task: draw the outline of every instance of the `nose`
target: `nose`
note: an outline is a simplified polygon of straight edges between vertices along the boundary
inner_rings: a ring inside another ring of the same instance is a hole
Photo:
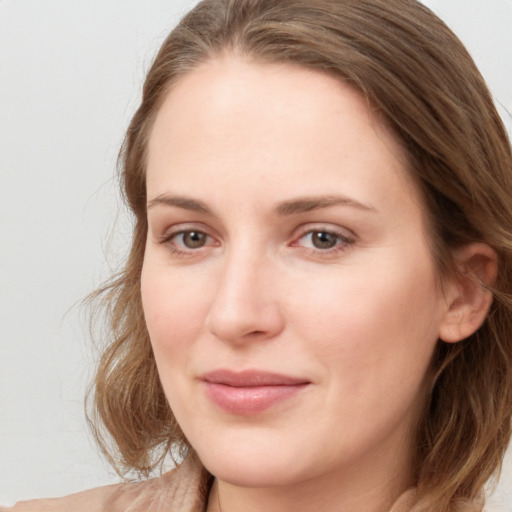
[[[248,257],[242,254],[233,254],[227,257],[219,274],[218,286],[206,320],[206,327],[214,336],[229,343],[242,344],[252,341],[268,340],[277,336],[284,329],[284,320],[277,291],[277,284],[272,266],[265,257]]]

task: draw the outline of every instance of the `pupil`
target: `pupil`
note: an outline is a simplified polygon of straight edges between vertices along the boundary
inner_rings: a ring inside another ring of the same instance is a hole
[[[337,236],[330,233],[324,232],[317,232],[313,234],[312,241],[314,246],[319,249],[328,249],[334,247],[337,241]]]
[[[195,248],[202,247],[205,242],[205,237],[204,233],[191,231],[184,234],[183,241],[186,247],[191,248]]]

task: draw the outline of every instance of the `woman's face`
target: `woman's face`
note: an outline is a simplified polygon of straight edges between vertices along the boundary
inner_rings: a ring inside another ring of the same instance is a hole
[[[290,65],[262,64],[226,57],[206,63],[184,77],[165,99],[150,135],[147,174],[149,231],[142,274],[142,295],[145,315],[162,384],[177,421],[207,468],[221,480],[244,486],[285,485],[335,476],[364,474],[367,480],[389,479],[407,464],[411,448],[410,439],[421,410],[428,382],[426,375],[446,309],[431,255],[422,206],[405,166],[401,149],[358,93],[325,74]]]

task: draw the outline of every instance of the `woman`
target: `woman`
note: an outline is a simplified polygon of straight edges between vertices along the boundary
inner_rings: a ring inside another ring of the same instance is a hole
[[[96,379],[94,426],[101,446],[121,473],[132,469],[146,475],[170,452],[182,464],[158,479],[92,490],[63,499],[20,504],[15,510],[209,510],[340,510],[380,512],[482,510],[482,486],[498,468],[509,439],[512,398],[511,333],[512,158],[508,139],[482,78],[457,38],[426,8],[412,0],[307,1],[206,0],[191,11],[164,43],[146,79],[142,102],[130,125],[122,152],[123,190],[136,219],[133,243],[125,271],[100,294],[110,309],[114,339],[101,360]]]

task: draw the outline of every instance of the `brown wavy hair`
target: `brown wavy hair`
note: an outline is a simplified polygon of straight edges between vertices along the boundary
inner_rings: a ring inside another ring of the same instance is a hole
[[[493,291],[494,300],[484,325],[468,339],[454,344],[439,342],[431,366],[437,377],[417,432],[415,461],[418,498],[428,498],[424,510],[447,511],[459,500],[481,496],[484,483],[498,471],[511,433],[512,391],[512,158],[509,140],[483,79],[461,42],[430,10],[414,0],[205,0],[189,12],[165,40],[147,75],[140,106],[131,120],[119,158],[122,191],[134,218],[133,241],[124,270],[95,295],[108,314],[111,338],[100,360],[96,376],[91,422],[102,449],[121,473],[131,469],[147,475],[169,453],[182,457],[191,449],[171,411],[161,387],[142,310],[140,280],[147,231],[145,175],[147,140],[157,111],[174,84],[200,64],[227,52],[263,62],[294,63],[335,77],[359,90],[391,128],[408,155],[408,167],[422,194],[430,223],[433,251],[441,275],[452,272],[452,249],[474,242],[485,242],[498,254],[499,272]]]

